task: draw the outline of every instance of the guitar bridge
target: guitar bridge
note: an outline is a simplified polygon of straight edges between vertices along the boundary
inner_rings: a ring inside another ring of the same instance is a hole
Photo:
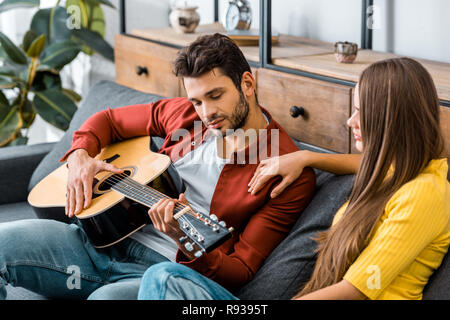
[[[108,158],[103,160],[104,162],[109,163],[113,162],[115,160],[121,156],[118,154],[116,154]]]

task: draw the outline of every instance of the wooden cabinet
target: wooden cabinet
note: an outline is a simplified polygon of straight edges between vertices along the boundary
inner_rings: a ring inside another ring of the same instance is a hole
[[[337,152],[348,153],[350,132],[346,122],[350,114],[351,88],[345,86],[265,69],[258,69],[257,93],[260,105],[267,109],[278,123],[288,132],[290,136],[300,141]]]
[[[269,111],[276,121],[280,123],[293,138],[321,148],[340,153],[357,153],[353,136],[346,123],[352,112],[352,86],[346,83],[338,84],[322,79],[318,80],[271,68],[264,68],[255,62],[258,58],[258,47],[254,46],[240,47],[247,59],[253,63],[252,71],[257,81],[257,91],[259,103]],[[186,96],[182,81],[173,74],[173,64],[180,47],[187,45],[201,34],[205,34],[222,31],[217,24],[200,26],[194,34],[176,34],[172,29],[150,30],[133,30],[131,35],[117,35],[115,39],[116,82],[143,91],[169,97]],[[367,50],[361,50],[354,64],[346,65],[337,63],[331,51],[333,47],[326,43],[288,36],[280,36],[277,47],[273,48],[273,64],[278,66],[342,80],[355,82],[364,68],[371,63],[395,55]],[[430,72],[435,82],[441,100],[450,101],[450,64],[419,60]],[[450,107],[441,106],[441,124],[446,144],[446,156],[450,158]],[[291,107],[303,108],[304,114],[293,117],[291,113]]]
[[[445,142],[445,157],[450,158],[450,108],[448,107],[441,106],[441,112],[440,117],[441,123],[441,127]],[[449,169],[449,173],[450,175],[450,171]]]
[[[140,39],[123,35],[117,35],[115,39],[116,82],[120,84],[128,86],[141,91],[152,93],[168,97],[185,96],[181,81],[173,74],[173,62],[176,57],[178,50],[176,49],[154,43]]]

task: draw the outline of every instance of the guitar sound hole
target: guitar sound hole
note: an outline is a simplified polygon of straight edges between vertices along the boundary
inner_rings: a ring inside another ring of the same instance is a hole
[[[123,178],[131,176],[132,172],[131,170],[127,169],[126,168],[122,174],[114,174],[103,180],[98,186],[97,190],[101,193],[103,193],[110,190],[112,186],[116,183],[121,181]]]

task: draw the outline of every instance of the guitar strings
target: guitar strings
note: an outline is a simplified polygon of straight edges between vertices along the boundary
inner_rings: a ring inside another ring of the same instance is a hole
[[[104,182],[112,187],[121,184],[126,188],[121,190],[131,195],[136,197],[140,200],[145,200],[151,202],[153,202],[159,198],[164,198],[168,199],[170,198],[163,194],[158,194],[154,192],[151,188],[140,184],[131,179],[126,180],[130,182],[135,186],[126,183],[125,179],[128,177],[121,177],[124,179],[117,179],[117,177],[111,176]],[[184,209],[186,206],[180,203],[176,203],[176,209]],[[113,180],[113,183],[110,182],[109,179]],[[174,210],[179,212],[180,210]],[[138,189],[135,187],[139,187]]]
[[[125,174],[118,174],[122,179],[117,182],[117,177],[114,177],[114,174],[107,178],[111,178],[116,179],[116,183],[121,183],[127,181],[131,183],[131,185],[124,184],[126,186],[131,187],[135,186],[138,187],[138,191],[146,199],[147,193],[149,193],[151,197],[156,198],[160,197],[161,198],[171,199],[171,198],[162,193],[155,189],[146,185],[144,185],[136,181]],[[200,217],[187,205],[177,202],[175,205],[174,212],[177,213],[189,207],[189,211],[183,214],[184,215],[188,214],[206,223],[210,224],[212,222],[204,220]],[[181,216],[176,219],[182,218]],[[184,218],[181,220],[185,220]]]
[[[131,178],[126,174],[122,173],[109,176],[104,182],[112,187],[117,187],[121,189],[125,193],[130,193],[138,200],[153,201],[148,198],[146,193],[149,193],[152,198],[158,198],[158,196],[163,198],[170,199],[169,197],[157,191],[152,188],[139,183]],[[187,206],[181,203],[176,203],[174,210],[175,214],[176,209],[181,209],[181,210],[177,210],[178,212],[184,209]],[[182,222],[186,222],[191,228],[195,229],[189,221],[182,215],[177,219],[181,219]],[[134,186],[130,184],[126,184],[124,180],[131,182]],[[113,180],[114,184],[110,182],[109,179]],[[192,215],[191,211],[186,213]],[[134,192],[129,190],[134,188]],[[119,178],[115,176],[121,176]],[[140,189],[136,189],[137,186]]]
[[[146,199],[152,201],[146,197],[148,193],[153,198],[160,198],[171,199],[167,196],[165,194],[161,193],[154,189],[145,185],[139,183],[128,176],[122,173],[123,174],[117,174],[109,176],[104,182],[112,186],[116,183],[123,183],[132,190],[134,187],[134,192],[137,192]],[[187,206],[179,202],[175,204],[178,209],[183,209]],[[109,179],[113,180],[114,183],[110,183]],[[119,176],[123,179],[120,179],[115,176]],[[129,181],[129,184],[124,183]],[[133,193],[133,190],[129,192]]]
[[[112,189],[117,191],[138,201],[141,201],[148,206],[148,202],[153,202],[159,198],[171,199],[168,196],[148,186],[142,184],[132,179],[125,173],[113,174],[106,178],[103,183],[109,185]],[[190,210],[176,219],[183,222],[184,233],[192,240],[199,245],[193,236],[200,235],[197,229],[188,219],[187,214],[197,218],[192,210]],[[189,206],[178,202],[175,203],[174,212],[178,211],[179,212]],[[188,226],[190,228],[189,235],[187,232]],[[150,196],[151,199],[147,198]]]
[[[117,187],[118,191],[124,191],[125,194],[130,191],[126,188],[124,189],[123,183],[123,179],[121,180],[116,180],[114,184],[111,183],[106,181],[107,180],[112,177],[108,177],[105,181],[105,183],[107,183],[113,187]],[[193,226],[191,222],[183,215],[178,218],[178,219],[190,227],[191,230],[195,230],[195,233],[198,233],[197,229]],[[148,200],[148,198],[142,195],[139,195],[135,193],[133,195],[136,201],[137,200]],[[147,187],[149,192],[150,191],[150,187]],[[125,184],[125,186],[131,187],[129,185]],[[147,186],[140,185],[139,186],[145,187]],[[165,195],[161,193],[161,195],[165,196],[166,197]],[[186,229],[186,226],[183,227]],[[132,179],[128,179],[131,180],[132,182]]]
[[[137,191],[140,195],[146,196],[148,194],[154,198],[164,198],[169,199],[169,197],[164,194],[159,192],[154,192],[157,191],[132,179],[127,175],[123,173],[119,174],[115,174],[108,177],[108,178],[103,182],[113,187],[115,183],[119,183],[121,182],[126,184],[126,186],[134,190],[130,190],[131,194],[132,193]],[[177,203],[180,207],[185,208],[185,204]],[[129,181],[129,184],[124,183]],[[113,184],[112,182],[108,180],[112,180]]]
[[[131,185],[127,185],[125,182],[125,186],[133,188],[134,186],[138,187],[138,193],[144,193],[144,197],[146,200],[146,193],[150,193],[152,197],[156,198],[160,197],[168,199],[172,199],[171,198],[151,187],[142,184],[136,181],[125,174],[116,174],[122,178],[118,180],[114,175],[109,176],[106,180],[110,178],[115,179],[116,183],[120,184],[127,181],[131,183]],[[189,206],[181,203],[175,203],[176,207],[174,208],[174,212],[177,213],[183,210],[188,207],[190,210],[177,218],[177,220],[181,219],[181,221],[185,222],[195,230],[197,230],[187,218],[186,214],[187,214],[206,223],[211,225],[211,220],[207,221],[198,216],[192,210]],[[180,208],[182,210],[176,210]]]

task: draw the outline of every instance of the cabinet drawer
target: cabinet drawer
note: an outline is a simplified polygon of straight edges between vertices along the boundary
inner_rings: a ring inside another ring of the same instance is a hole
[[[115,38],[115,53],[116,75],[116,82],[123,85],[145,92],[152,93],[168,97],[173,97],[180,96],[181,92],[180,80],[173,74],[173,63],[179,50],[143,40],[123,35],[117,35]]]
[[[440,108],[440,116],[441,128],[445,143],[445,149],[444,156],[448,158],[450,158],[450,107],[446,107],[442,106]]]
[[[346,124],[351,110],[351,88],[346,86],[326,82],[290,74],[264,69],[258,69],[257,91],[259,103],[270,112],[274,118],[288,133],[292,137],[298,140],[333,151],[343,153],[349,153],[350,131]],[[304,114],[293,117],[290,110],[294,106],[303,108]]]

